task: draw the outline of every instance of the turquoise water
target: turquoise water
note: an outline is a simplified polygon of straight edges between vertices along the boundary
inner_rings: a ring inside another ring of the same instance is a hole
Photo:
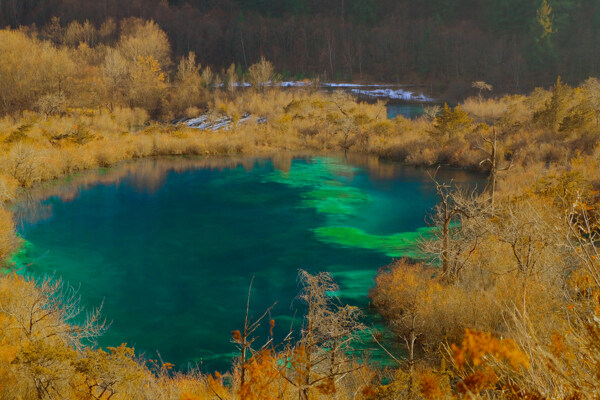
[[[400,115],[408,119],[414,119],[419,117],[424,114],[425,104],[399,103],[388,103],[386,106],[387,112],[387,116],[390,120]]]
[[[84,174],[33,192],[15,206],[21,235],[28,243],[15,259],[28,275],[61,277],[79,290],[84,307],[93,307],[104,303],[103,314],[112,325],[99,341],[100,346],[113,346],[125,342],[150,358],[157,358],[157,350],[164,361],[180,367],[200,363],[203,370],[227,369],[236,349],[230,341],[231,330],[241,329],[249,283],[254,278],[250,313],[256,316],[277,301],[272,313],[279,335],[287,331],[294,316],[301,307],[294,299],[297,292],[297,270],[330,271],[340,285],[342,300],[361,307],[367,307],[367,294],[377,270],[396,257],[415,254],[415,240],[425,232],[424,215],[435,203],[434,189],[425,171],[405,168],[371,159],[348,159],[332,157],[283,157],[274,159],[173,159],[140,161],[92,174]],[[469,181],[473,177],[457,172],[443,172],[448,180]],[[268,330],[258,334],[264,339]]]

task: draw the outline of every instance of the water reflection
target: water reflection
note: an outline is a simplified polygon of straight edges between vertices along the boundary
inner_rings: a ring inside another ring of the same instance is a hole
[[[143,159],[121,163],[111,168],[77,173],[66,178],[25,190],[11,206],[19,228],[26,224],[32,224],[49,219],[52,215],[52,204],[44,201],[54,197],[65,203],[71,202],[80,196],[81,192],[98,185],[119,186],[124,182],[141,192],[152,194],[161,189],[165,184],[168,174],[204,169],[215,171],[222,171],[241,167],[247,172],[253,171],[256,167],[271,163],[274,169],[286,173],[290,171],[293,161],[303,160],[310,163],[315,155],[281,153],[268,157],[234,156],[209,158],[191,157],[182,157]],[[392,161],[382,159],[377,156],[351,153],[343,155],[330,154],[329,156],[344,159],[347,163],[360,168],[367,172],[370,179],[377,180],[421,180],[423,176],[423,169],[408,167]],[[439,181],[452,181],[458,184],[472,183],[474,174],[466,171],[442,169],[437,174]],[[346,178],[351,179],[355,169],[345,169]]]

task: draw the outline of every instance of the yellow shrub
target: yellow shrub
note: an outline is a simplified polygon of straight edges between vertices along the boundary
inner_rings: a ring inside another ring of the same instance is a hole
[[[19,182],[13,177],[2,173],[0,173],[0,203],[12,200],[15,198],[16,192],[19,186]]]
[[[0,207],[0,260],[6,259],[15,249],[17,245],[17,239],[15,233],[15,228],[11,213],[4,208]]]

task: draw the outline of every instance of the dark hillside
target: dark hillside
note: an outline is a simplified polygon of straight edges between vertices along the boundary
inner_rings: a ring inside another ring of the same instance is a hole
[[[176,57],[194,50],[202,63],[221,69],[235,62],[243,70],[263,56],[272,61],[285,78],[302,78],[317,75],[329,80],[371,80],[427,83],[460,94],[475,80],[484,80],[505,91],[522,91],[538,85],[549,86],[559,74],[566,82],[575,83],[600,72],[600,2],[593,0],[432,0],[415,1],[401,0],[219,0],[133,0],[124,2],[115,0],[5,0],[0,3],[0,26],[48,25],[57,15],[63,28],[74,20],[89,20],[98,28],[109,17],[117,21],[132,16],[156,20],[167,33]]]

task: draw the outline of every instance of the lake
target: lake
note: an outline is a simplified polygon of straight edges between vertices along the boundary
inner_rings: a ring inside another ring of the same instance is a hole
[[[341,288],[340,296],[343,301],[367,309],[367,294],[377,270],[398,257],[415,254],[415,241],[426,231],[424,217],[436,202],[434,186],[425,171],[367,157],[301,156],[282,155],[274,158],[188,158],[152,159],[126,163],[110,169],[81,174],[27,193],[14,207],[20,232],[27,245],[13,258],[26,275],[61,277],[79,290],[83,305],[89,308],[103,304],[103,314],[112,326],[99,340],[100,346],[115,346],[125,342],[150,358],[157,358],[157,350],[163,360],[182,368],[198,364],[203,371],[226,370],[236,350],[230,339],[232,331],[242,327],[249,284],[254,276],[250,313],[256,317],[277,301],[270,315],[276,321],[276,335],[286,333],[293,322],[298,326],[303,308],[296,300],[298,269],[331,272]],[[439,179],[470,183],[474,176],[458,171],[439,171]],[[259,342],[267,336],[265,327]]]
[[[408,119],[414,119],[420,117],[424,114],[425,104],[401,103],[386,103],[387,115],[388,119],[392,119],[400,115],[401,116]]]

